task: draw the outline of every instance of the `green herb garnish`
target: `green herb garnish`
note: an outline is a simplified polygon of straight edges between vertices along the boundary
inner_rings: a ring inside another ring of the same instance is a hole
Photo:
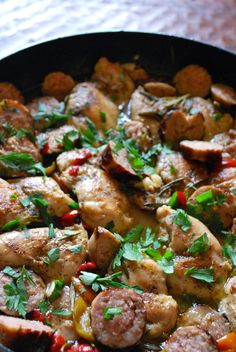
[[[173,215],[172,214],[172,218],[174,222],[174,223],[182,229],[182,231],[187,232],[191,227],[191,222],[189,218],[187,213],[182,209],[177,209]]]
[[[187,268],[184,272],[184,275],[189,276],[198,280],[201,281],[208,283],[212,283],[215,281],[214,278],[213,273],[214,275],[214,269],[205,269],[193,267],[188,269]]]
[[[122,314],[122,309],[119,307],[104,307],[103,310],[103,314],[104,320],[110,320],[114,317]]]
[[[188,248],[187,252],[191,255],[198,254],[202,254],[207,252],[209,248],[209,242],[208,237],[206,233],[205,233],[201,235],[201,236],[194,240],[190,247]]]

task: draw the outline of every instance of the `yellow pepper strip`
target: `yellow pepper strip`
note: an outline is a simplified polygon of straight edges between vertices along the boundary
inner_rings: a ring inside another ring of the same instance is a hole
[[[86,303],[82,297],[80,297],[76,299],[73,313],[73,320],[75,329],[77,333],[80,337],[92,342],[94,341],[94,338],[90,322],[90,308]]]

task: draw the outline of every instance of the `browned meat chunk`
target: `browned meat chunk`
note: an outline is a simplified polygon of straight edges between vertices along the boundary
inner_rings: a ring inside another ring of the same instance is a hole
[[[216,143],[203,141],[191,141],[185,140],[181,142],[180,143],[180,147],[185,156],[190,159],[203,162],[210,162],[208,163],[219,161],[221,160],[222,156],[223,149],[221,145]]]
[[[161,122],[161,128],[162,134],[166,142],[170,142],[176,144],[180,141],[184,139],[197,140],[202,138],[204,133],[204,119],[202,114],[198,113],[194,115],[186,115],[183,111],[179,110],[175,110],[173,111],[169,111],[164,117]]]
[[[30,102],[27,106],[34,120],[34,125],[37,130],[41,131],[47,128],[47,123],[48,121],[46,115],[51,115],[56,112],[59,113],[57,112],[63,113],[64,108],[64,104],[61,104],[58,100],[53,97],[49,97],[45,96],[46,97],[42,97],[34,99]]]
[[[230,86],[219,83],[216,83],[211,86],[211,92],[213,99],[227,106],[229,106],[236,105],[236,91],[231,87]]]
[[[28,314],[30,312],[38,306],[39,302],[43,300],[45,296],[45,285],[42,279],[32,271],[27,270],[27,274],[31,277],[32,281],[25,279],[24,282],[27,291],[28,299],[26,305],[25,310]],[[8,308],[6,303],[7,299],[7,295],[4,286],[12,283],[13,279],[12,277],[6,274],[2,271],[0,271],[0,311],[5,314],[13,316],[18,316],[20,315],[18,311],[13,309]],[[20,273],[21,268],[14,269],[16,275]]]
[[[218,350],[208,334],[203,330],[197,327],[190,326],[188,327],[180,328],[173,333],[166,342],[164,348],[165,346],[165,351],[170,352],[217,352]]]
[[[109,95],[112,100],[118,104],[123,102],[128,101],[135,87],[133,81],[120,64],[111,62],[106,59],[108,58],[103,57],[98,60],[95,66],[94,71],[92,78],[98,84],[98,88],[102,90],[106,95]]]
[[[124,123],[125,129],[125,133],[128,138],[131,138],[135,140],[142,150],[148,150],[152,145],[152,137],[150,129],[150,126],[147,126],[144,121],[131,120]]]
[[[144,301],[144,305],[146,310],[146,316],[147,322],[145,327],[147,335],[151,338],[155,338],[161,336],[166,333],[170,332],[174,327],[176,323],[178,310],[176,301],[170,296],[162,294],[157,295],[152,293],[143,293],[142,297]]]
[[[202,206],[199,215],[200,219],[210,228],[214,229],[214,221],[216,226],[222,227],[226,229],[232,226],[234,217],[236,216],[236,196],[231,192],[226,190],[224,191],[217,187],[211,186],[202,186],[195,191],[188,200],[189,203],[197,205],[199,210],[199,203],[196,198],[197,198],[202,194],[208,194],[209,198],[202,202]],[[193,216],[198,217],[198,215],[193,214]]]
[[[234,130],[230,129],[232,130],[215,135],[214,137],[211,141],[215,143],[220,144],[223,148],[223,153],[228,153],[225,155],[232,157],[232,158],[236,158],[236,130]]]
[[[120,176],[121,178],[128,177],[137,177],[135,172],[132,168],[128,160],[127,152],[125,148],[123,148],[116,152],[115,146],[116,146],[114,142],[109,142],[105,149],[104,150],[101,155],[101,164],[104,169],[111,174],[119,178]]]
[[[48,96],[52,96],[59,100],[64,100],[64,99],[71,91],[75,85],[75,82],[72,77],[68,75],[63,72],[52,72],[50,73],[44,77],[44,80],[42,84],[42,90],[43,94]]]
[[[206,305],[196,305],[196,306],[189,308],[180,318],[178,322],[178,326],[197,326],[204,330],[211,335],[214,340],[218,340],[229,332],[230,332],[230,325],[226,318],[218,312],[210,307]]]
[[[114,348],[123,348],[131,346],[139,342],[143,334],[145,325],[145,310],[142,297],[133,291],[126,289],[109,289],[98,294],[92,303],[91,312],[91,323],[93,331],[98,341],[107,346]],[[110,316],[108,308],[115,308],[118,313]]]
[[[97,267],[100,269],[107,269],[114,256],[120,245],[120,242],[113,233],[104,228],[99,226],[94,231],[88,242],[88,251],[90,258],[91,259],[96,262]]]
[[[0,267],[1,269],[7,266],[17,267],[24,265],[31,268],[42,277],[46,281],[54,279],[63,279],[68,283],[76,273],[79,266],[85,259],[87,254],[87,233],[81,224],[72,226],[74,227],[62,229],[64,230],[54,229],[55,237],[51,238],[49,236],[49,228],[39,228],[29,229],[29,238],[25,237],[24,232],[18,231],[7,232],[0,236]],[[67,230],[72,231],[73,236],[66,236]],[[52,258],[50,252],[54,254]]]
[[[210,90],[211,83],[212,83],[210,74],[208,73],[206,69],[198,65],[188,65],[176,73],[174,77],[173,81],[179,94],[189,94],[192,96],[203,97],[207,96]]]
[[[73,142],[78,142],[79,135],[78,134],[78,130],[74,127],[69,125],[65,125],[55,129],[42,133],[37,136],[37,140],[38,144],[43,143],[43,147],[47,142],[47,149],[46,154],[54,154],[59,153],[64,151],[66,147],[65,148],[66,143],[65,139]],[[72,148],[73,150],[73,144],[72,146],[71,150]]]
[[[37,350],[44,352],[48,351],[50,344],[53,331],[51,328],[37,321],[31,321],[23,319],[12,317],[4,316],[0,316],[0,342],[6,346],[12,348],[16,352],[33,352]]]
[[[172,86],[166,83],[160,82],[149,82],[144,84],[144,88],[151,94],[157,97],[161,97],[172,96],[176,95],[176,89]]]
[[[0,82],[0,101],[4,99],[10,99],[15,100],[21,103],[24,103],[24,98],[21,93],[12,83],[6,82]]]
[[[76,85],[69,96],[66,107],[66,111],[68,114],[70,111],[73,115],[80,116],[86,116],[93,121],[97,128],[104,130],[111,128],[115,128],[118,114],[118,110],[115,104],[101,92],[98,90],[94,84],[86,82]]]

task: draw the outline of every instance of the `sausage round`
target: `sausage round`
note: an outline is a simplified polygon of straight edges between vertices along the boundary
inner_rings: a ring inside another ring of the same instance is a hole
[[[205,331],[197,327],[189,326],[190,327],[185,327],[177,329],[169,338],[165,344],[165,351],[170,352],[217,352],[217,349],[210,337]]]
[[[145,308],[141,296],[133,291],[128,289],[109,289],[98,294],[98,295],[93,302],[91,308],[91,324],[94,334],[99,342],[112,348],[124,348],[136,344],[140,339],[142,337],[145,325]],[[121,314],[113,316],[110,320],[105,320],[104,315],[104,309],[109,308],[115,308],[113,307],[121,308]]]
[[[192,141],[185,140],[181,142],[180,143],[180,147],[185,156],[190,159],[199,161],[204,162],[211,162],[220,161],[222,157],[223,147],[220,145],[216,143],[212,142],[200,141],[196,141],[198,140]]]

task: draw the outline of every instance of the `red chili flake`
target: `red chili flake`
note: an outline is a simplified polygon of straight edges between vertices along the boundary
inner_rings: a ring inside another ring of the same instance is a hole
[[[231,159],[227,160],[222,160],[220,164],[221,168],[227,168],[236,167],[236,160],[234,159]]]
[[[60,222],[62,226],[69,226],[74,225],[76,218],[80,217],[79,216],[79,211],[77,210],[71,210],[67,212],[60,218]]]
[[[91,226],[84,222],[83,223],[83,227],[88,231],[92,231],[93,229]]]
[[[60,352],[61,350],[61,348],[65,343],[66,342],[64,337],[61,335],[55,333],[52,337],[51,343],[50,352]]]
[[[86,262],[80,265],[77,271],[77,274],[80,275],[81,271],[92,271],[97,269],[97,266],[95,262],[93,261],[89,261],[91,262]]]
[[[78,157],[71,161],[71,165],[77,166],[75,165],[81,165],[88,159],[92,156],[92,154],[89,149],[81,149],[80,151],[80,155]]]
[[[94,347],[87,343],[80,343],[76,342],[75,344],[70,347],[70,348],[65,351],[69,352],[95,352],[95,351]]]
[[[78,176],[79,168],[78,166],[71,166],[69,169],[69,175],[72,176]]]
[[[45,323],[45,321],[50,319],[50,315],[48,313],[47,315],[42,313],[39,309],[33,309],[30,313],[29,318],[31,319],[29,320],[34,320],[39,321],[43,323]]]
[[[49,143],[45,143],[43,146],[42,150],[41,148],[41,153],[42,155],[46,155],[48,153],[49,149]]]
[[[187,199],[185,193],[181,191],[177,191],[177,198],[178,202],[182,207],[186,207],[187,205]]]

